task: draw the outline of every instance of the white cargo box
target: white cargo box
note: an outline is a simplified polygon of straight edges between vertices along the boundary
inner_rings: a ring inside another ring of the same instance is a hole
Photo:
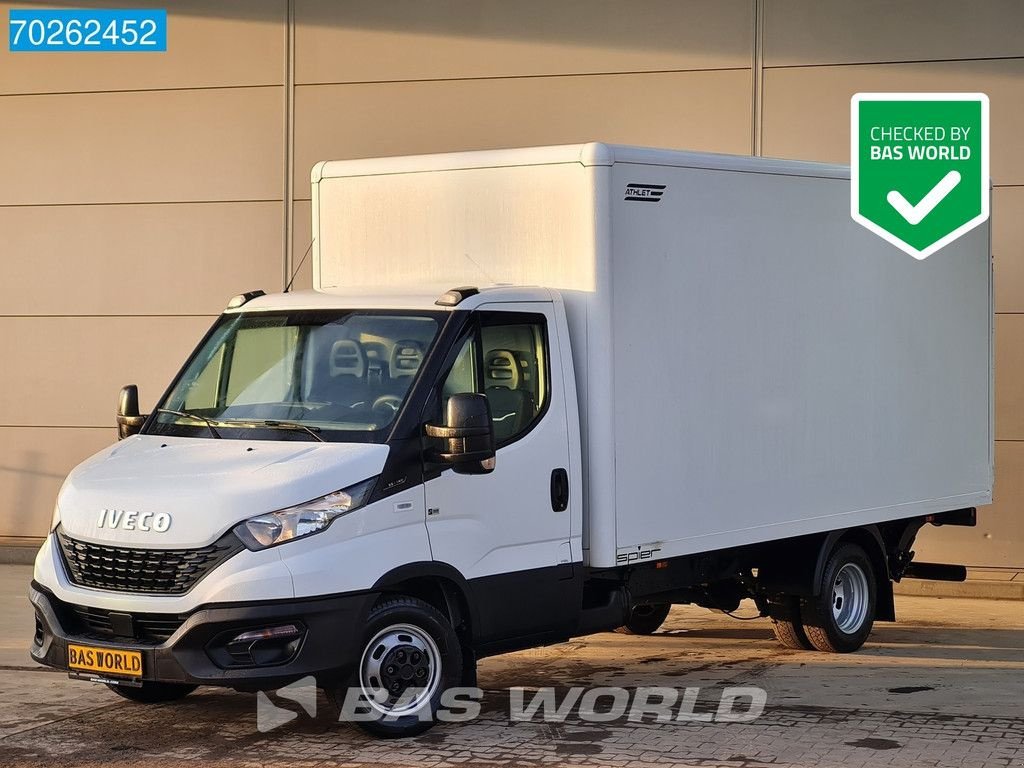
[[[583,433],[585,539],[591,566],[612,566],[635,553],[674,556],[989,503],[992,489],[992,317],[990,231],[985,224],[923,261],[913,259],[851,221],[849,211],[849,171],[842,166],[589,144],[574,146],[321,163],[313,169],[314,287],[521,284],[560,288],[569,312]]]

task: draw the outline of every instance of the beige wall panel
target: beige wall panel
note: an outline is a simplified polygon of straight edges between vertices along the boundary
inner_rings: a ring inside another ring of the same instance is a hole
[[[296,92],[296,196],[309,198],[309,169],[319,160],[581,142],[595,140],[674,148],[739,153],[750,152],[750,77],[748,71],[652,74],[359,85],[301,86]]]
[[[992,199],[992,222],[995,283],[994,288],[996,312],[1024,312],[1024,187],[1005,187],[994,189]]]
[[[995,184],[1024,184],[1024,155],[1017,149],[1024,131],[1024,60],[894,65],[819,67],[768,70],[765,74],[763,135],[764,155],[849,163],[850,96],[859,91],[915,91],[986,92],[991,100],[991,172]]]
[[[995,422],[996,440],[1024,440],[1024,314],[1003,314],[996,316],[995,329]]]
[[[750,67],[754,4],[748,0],[654,0],[638,3],[616,0],[528,0],[519,3],[502,0],[447,0],[425,3],[420,0],[400,0],[383,3],[370,0],[297,0],[296,65],[298,83],[333,83],[456,78]]]
[[[105,426],[113,423],[117,395],[121,386],[131,383],[139,384],[141,408],[148,410],[163,392],[178,369],[212,323],[214,317],[126,317],[104,318],[58,317],[17,318],[0,318],[0,358],[5,364],[3,386],[0,390],[0,426]]]
[[[45,536],[48,531],[57,494],[68,472],[79,463],[100,449],[116,441],[116,432],[112,425],[102,429],[63,429],[0,427],[0,536]]]
[[[942,562],[968,565],[974,567],[1002,567],[1024,569],[1024,442],[1004,442],[996,442],[994,504],[978,508],[978,526],[973,528],[924,526],[918,538],[916,559],[926,562]]]
[[[5,43],[0,49],[0,93],[35,93],[283,84],[285,0],[176,0],[172,3],[151,0],[133,1],[130,8],[164,7],[168,12],[168,51],[161,53],[112,53],[90,52],[86,54],[36,53],[11,53]],[[127,7],[123,2],[72,1],[51,4],[61,8]],[[8,10],[12,7],[26,7],[26,3],[0,2],[0,11],[6,36]]]
[[[158,202],[280,199],[282,195],[283,119],[282,88],[255,88],[0,97],[0,146],[20,151],[6,151],[0,184],[0,205],[99,202]]]
[[[259,287],[270,292],[281,288],[283,268],[282,254],[283,218],[281,202],[207,203],[164,205],[58,206],[0,208],[0,230],[3,234],[5,258],[0,259],[0,285],[9,286],[0,302],[0,315],[158,315],[213,314],[222,310],[232,295]]]
[[[1017,0],[899,0],[856,0],[771,0],[764,5],[764,53],[766,66],[802,64],[859,63],[1006,57],[1024,55],[1024,4]]]
[[[293,271],[298,268],[293,285],[294,290],[312,289],[312,252],[306,255],[311,243],[311,202],[307,200],[300,200],[295,202],[293,236],[294,262]],[[305,261],[300,265],[305,254]]]

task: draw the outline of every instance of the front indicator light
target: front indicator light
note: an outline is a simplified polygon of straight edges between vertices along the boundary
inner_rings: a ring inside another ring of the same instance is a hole
[[[323,531],[337,518],[364,506],[375,484],[376,477],[364,481],[308,502],[271,513],[256,516],[237,525],[234,531],[248,549],[256,551]]]

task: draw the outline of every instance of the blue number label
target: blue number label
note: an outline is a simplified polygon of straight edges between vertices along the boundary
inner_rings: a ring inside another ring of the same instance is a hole
[[[9,13],[9,50],[13,52],[69,52],[73,51],[162,52],[167,51],[167,14],[165,9],[79,9],[75,10],[11,9]]]

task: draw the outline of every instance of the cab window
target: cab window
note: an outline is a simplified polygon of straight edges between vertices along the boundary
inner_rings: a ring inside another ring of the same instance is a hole
[[[497,442],[499,446],[513,441],[530,429],[542,414],[547,402],[549,386],[546,322],[542,315],[501,313],[480,313],[478,330],[466,340],[442,386],[442,413],[450,396],[462,392],[481,392],[488,397]]]

